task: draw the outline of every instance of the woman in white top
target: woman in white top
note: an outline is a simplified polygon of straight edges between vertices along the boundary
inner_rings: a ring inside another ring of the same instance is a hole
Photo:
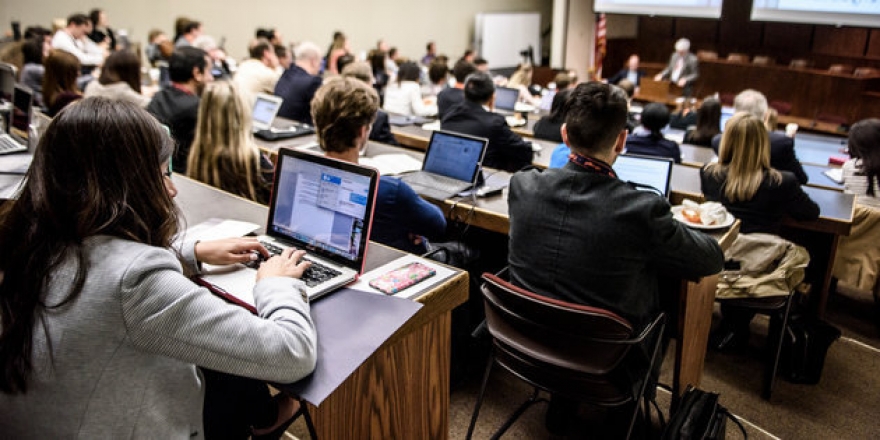
[[[437,108],[436,103],[425,103],[422,97],[419,81],[421,71],[418,65],[413,62],[406,62],[401,65],[398,73],[397,80],[389,83],[385,91],[385,96],[383,109],[391,113],[408,116],[432,116],[437,114]]]
[[[84,91],[84,97],[99,96],[128,101],[145,108],[150,102],[150,98],[141,93],[141,63],[139,57],[129,50],[122,50],[113,53],[107,58],[102,68],[99,79],[90,83]]]
[[[843,172],[845,192],[856,195],[856,203],[873,207],[880,208],[880,119],[872,118],[860,121],[852,126],[849,134],[848,149],[852,158],[843,165]]]

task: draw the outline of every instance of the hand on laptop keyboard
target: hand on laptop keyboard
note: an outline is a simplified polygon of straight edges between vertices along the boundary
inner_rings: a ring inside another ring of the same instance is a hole
[[[303,278],[304,274],[311,265],[311,262],[303,259],[306,252],[302,250],[295,250],[290,248],[285,250],[279,255],[274,255],[260,264],[257,270],[257,281],[267,277],[282,276],[297,278]]]

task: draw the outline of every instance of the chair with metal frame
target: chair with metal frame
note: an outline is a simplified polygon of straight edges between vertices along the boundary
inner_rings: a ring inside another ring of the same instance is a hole
[[[534,391],[526,401],[518,407],[491,438],[498,439],[532,404],[548,401],[538,396],[540,390],[582,402],[604,407],[620,407],[631,403],[633,410],[627,429],[627,439],[631,434],[643,401],[647,412],[647,403],[644,399],[660,350],[666,317],[661,312],[641,331],[637,330],[625,319],[607,310],[563,301],[539,295],[513,285],[496,275],[484,274],[481,289],[485,303],[486,323],[493,340],[492,351],[467,433],[467,440],[472,436],[493,367],[499,365],[534,387]],[[637,381],[634,385],[631,374],[638,369]]]

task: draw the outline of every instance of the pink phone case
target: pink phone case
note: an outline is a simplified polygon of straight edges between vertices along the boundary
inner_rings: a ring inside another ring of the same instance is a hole
[[[388,295],[393,295],[436,274],[435,270],[419,262],[412,262],[382,275],[369,282],[370,286]]]

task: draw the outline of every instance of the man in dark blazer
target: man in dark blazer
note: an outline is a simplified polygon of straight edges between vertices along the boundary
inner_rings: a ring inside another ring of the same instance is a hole
[[[514,172],[532,163],[533,151],[530,143],[525,141],[519,136],[513,133],[502,115],[490,112],[494,105],[495,87],[490,75],[483,72],[476,72],[467,77],[464,88],[464,100],[451,108],[441,121],[441,129],[485,138],[489,140],[483,166]]]
[[[453,87],[448,87],[439,92],[437,96],[438,118],[442,119],[450,108],[464,101],[464,95],[463,90],[465,81],[469,75],[477,71],[476,66],[464,58],[456,62],[452,70],[453,76],[455,80]]]
[[[321,50],[312,42],[303,42],[295,48],[295,61],[282,75],[275,87],[274,94],[283,98],[284,100],[278,112],[278,116],[306,123],[312,124],[312,118],[310,114],[310,103],[315,93],[322,83],[321,79],[318,75],[321,65]]]
[[[769,131],[769,136],[771,147],[771,153],[770,164],[774,169],[792,172],[802,184],[808,183],[808,177],[797,157],[795,152],[794,139],[789,137],[782,133],[774,131]],[[769,108],[766,97],[761,93],[755,90],[747,89],[738,94],[734,101],[735,112],[748,112],[760,118],[766,122]],[[712,147],[717,155],[723,133],[712,138]]]
[[[567,111],[561,133],[572,154],[563,168],[524,171],[514,174],[510,183],[508,202],[510,219],[509,270],[511,282],[542,296],[607,309],[629,320],[636,329],[642,329],[661,309],[660,274],[694,279],[720,272],[724,261],[723,252],[714,239],[673,219],[668,202],[655,193],[637,190],[629,183],[619,180],[611,167],[623,150],[626,139],[627,99],[623,90],[608,84],[593,82],[578,85],[567,101]],[[555,434],[565,435],[575,414],[576,404],[554,394],[546,419],[547,427]]]
[[[634,54],[629,57],[626,67],[625,67],[608,79],[608,83],[616,85],[623,79],[627,79],[633,83],[636,87],[640,87],[640,80],[645,74],[644,70],[639,69],[640,58]]]

